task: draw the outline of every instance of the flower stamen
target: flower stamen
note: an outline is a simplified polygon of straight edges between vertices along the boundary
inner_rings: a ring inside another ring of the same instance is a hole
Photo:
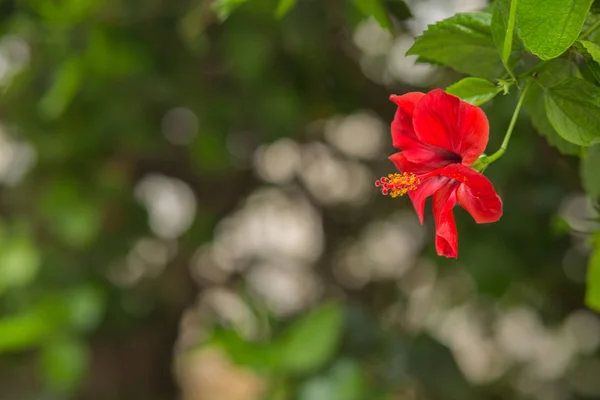
[[[417,189],[421,182],[421,179],[412,173],[395,173],[381,178],[375,182],[375,185],[380,188],[383,195],[389,195],[393,198],[404,195],[409,191]]]

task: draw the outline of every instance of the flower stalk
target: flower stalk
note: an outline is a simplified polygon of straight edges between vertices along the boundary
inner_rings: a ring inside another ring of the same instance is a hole
[[[502,143],[500,147],[496,152],[489,156],[483,156],[473,164],[473,168],[479,171],[483,171],[487,166],[495,161],[499,158],[505,153],[509,143],[521,109],[525,99],[527,92],[533,81],[533,79],[528,79],[522,92],[514,112]]]

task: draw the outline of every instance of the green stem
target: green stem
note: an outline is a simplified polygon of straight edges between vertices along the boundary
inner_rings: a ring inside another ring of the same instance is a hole
[[[518,102],[507,130],[503,141],[500,148],[496,152],[491,155],[481,159],[475,164],[479,164],[480,168],[475,168],[482,170],[502,156],[505,152],[508,146],[510,140],[520,111],[524,102],[527,92],[533,81],[532,79],[529,79],[526,84],[521,94]]]
[[[516,17],[516,13],[518,0],[512,0],[509,13],[509,18],[507,24],[507,28],[504,39],[502,59],[506,69],[512,78],[516,81],[516,79],[509,65],[509,61],[512,49],[514,30]]]
[[[581,35],[579,38],[580,39],[584,39],[586,38],[597,29],[600,27],[600,20],[599,20],[595,23],[582,34]]]

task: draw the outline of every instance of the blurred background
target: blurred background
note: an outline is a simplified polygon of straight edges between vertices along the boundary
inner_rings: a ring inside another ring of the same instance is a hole
[[[389,128],[395,109],[388,95],[446,86],[462,77],[450,70],[417,63],[404,53],[427,25],[458,12],[486,9],[486,0],[388,0],[383,15],[373,1],[321,0],[0,0],[0,399],[183,400],[359,400],[600,399],[600,319],[583,305],[589,233],[597,228],[591,206],[579,186],[577,158],[560,155],[537,134],[523,115],[506,155],[486,171],[504,201],[504,216],[498,223],[478,226],[464,210],[456,208],[460,245],[458,261],[435,256],[433,220],[428,209],[425,226],[420,226],[408,199],[382,197],[373,181],[393,171]],[[484,106],[491,126],[489,151],[498,148],[515,106],[514,96],[500,96]]]

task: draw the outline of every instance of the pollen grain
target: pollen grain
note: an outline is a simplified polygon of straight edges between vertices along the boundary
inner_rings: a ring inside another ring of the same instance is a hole
[[[381,189],[382,194],[391,196],[393,198],[403,195],[410,191],[417,189],[421,181],[419,178],[412,173],[395,173],[381,178],[374,184]]]

